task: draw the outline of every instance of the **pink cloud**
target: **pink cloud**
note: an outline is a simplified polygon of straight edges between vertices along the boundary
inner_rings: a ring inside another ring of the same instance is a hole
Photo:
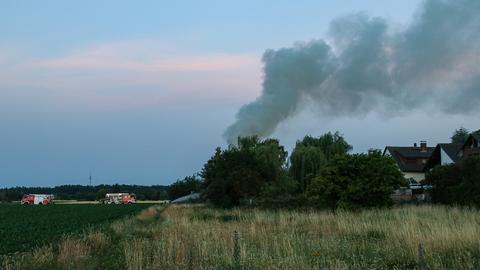
[[[164,48],[154,48],[143,43],[117,43],[100,45],[62,57],[40,61],[33,65],[44,68],[65,69],[115,70],[124,70],[144,72],[175,71],[213,71],[232,70],[252,67],[259,64],[259,56],[252,54],[227,54],[223,53],[207,54],[200,54],[182,53]],[[144,46],[151,50],[143,51],[140,49]]]
[[[145,72],[174,71],[207,71],[230,70],[251,67],[259,59],[249,55],[216,55],[200,56],[178,57],[172,57],[152,60],[147,63],[137,62],[119,58],[98,57],[94,56],[76,55],[74,56],[68,56],[64,58],[49,60],[39,63],[38,66],[47,68],[68,69],[96,69],[125,70]]]
[[[254,54],[245,53],[241,54],[215,53],[198,54],[189,51],[183,52],[171,47],[147,42],[124,42],[118,43],[103,44],[71,53],[63,56],[43,59],[33,59],[29,57],[17,57],[15,66],[0,66],[0,99],[2,85],[11,90],[22,89],[14,94],[19,99],[27,99],[34,96],[43,99],[45,104],[52,103],[52,108],[59,110],[93,110],[110,111],[179,104],[206,104],[239,104],[255,98],[260,93],[262,72],[260,57]]]

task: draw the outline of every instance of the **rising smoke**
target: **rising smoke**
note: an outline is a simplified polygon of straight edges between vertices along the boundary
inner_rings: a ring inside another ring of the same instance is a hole
[[[237,114],[237,121],[227,129],[224,135],[229,143],[235,143],[237,136],[257,135],[263,137],[270,135],[281,122],[298,111],[302,100],[311,100],[323,115],[332,117],[356,115],[375,110],[383,110],[387,113],[416,108],[427,103],[434,104],[436,110],[447,113],[467,113],[479,110],[480,100],[480,15],[480,0],[426,0],[411,22],[404,30],[393,30],[383,18],[371,18],[364,14],[357,14],[340,18],[332,22],[326,39],[297,44],[292,47],[266,51],[263,56],[264,76],[262,95],[253,102],[243,106]]]

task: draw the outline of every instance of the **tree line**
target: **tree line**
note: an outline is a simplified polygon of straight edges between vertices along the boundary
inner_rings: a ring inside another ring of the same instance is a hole
[[[4,188],[0,189],[0,201],[17,201],[21,199],[24,194],[54,194],[57,200],[96,200],[102,198],[104,198],[106,193],[118,193],[122,192],[135,193],[138,200],[163,200],[167,199],[167,186],[157,185],[150,186],[132,185],[115,184],[113,185],[100,185],[94,186],[72,185],[64,185],[52,187],[20,187]]]
[[[172,200],[196,192],[202,192],[202,199],[218,207],[231,207],[243,205],[277,208],[309,207],[335,209],[339,208],[353,210],[368,207],[383,207],[392,205],[391,194],[400,187],[408,185],[393,159],[387,156],[383,156],[380,150],[371,150],[367,153],[359,154],[351,154],[352,147],[339,132],[330,132],[318,137],[306,136],[297,142],[290,156],[277,139],[261,139],[255,136],[238,138],[237,144],[229,145],[225,150],[218,147],[199,173],[177,181],[168,186],[110,185],[87,186],[75,185],[66,185],[54,187],[17,187],[0,189],[0,201],[11,201],[20,200],[23,194],[36,193],[55,194],[57,199],[72,200],[93,200],[103,198],[106,193],[127,192],[136,194],[139,200]],[[434,203],[480,205],[480,157],[472,157],[452,165],[438,166],[428,173],[425,181],[434,186],[430,193]],[[452,142],[464,142],[468,136],[468,130],[461,128],[453,132]]]
[[[297,142],[290,156],[277,139],[261,139],[255,136],[238,138],[237,144],[229,146],[225,149],[217,148],[212,157],[208,160],[199,174],[170,185],[184,191],[174,195],[185,195],[193,191],[202,191],[203,198],[213,205],[221,207],[232,207],[242,205],[266,207],[311,207],[335,209],[357,209],[365,207],[379,207],[392,205],[390,196],[394,190],[407,183],[392,158],[384,156],[379,150],[372,150],[364,154],[350,154],[352,147],[339,132],[328,133],[318,137],[306,136]]]
[[[339,132],[330,132],[318,137],[305,136],[302,140],[298,140],[290,156],[277,139],[260,139],[256,137],[239,137],[236,145],[230,145],[225,149],[217,148],[211,158],[207,161],[198,175],[190,176],[171,185],[168,192],[170,200],[194,192],[202,192],[203,199],[216,206],[227,207],[246,205],[274,208],[278,207],[285,208],[309,207],[335,209],[339,208],[353,210],[367,207],[383,207],[392,205],[391,194],[400,187],[408,187],[406,180],[393,159],[382,154],[380,150],[372,150],[362,154],[351,154],[352,147]],[[434,203],[471,205],[480,206],[480,157],[470,157],[452,165],[438,166],[426,174],[426,183],[434,187],[429,192]],[[469,137],[469,131],[462,127],[454,132],[451,140],[455,143],[463,143]]]

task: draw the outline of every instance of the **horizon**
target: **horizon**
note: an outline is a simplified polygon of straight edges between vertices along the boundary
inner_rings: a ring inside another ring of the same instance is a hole
[[[68,186],[73,186],[90,187],[94,188],[102,186],[126,186],[145,187],[169,187],[166,185],[148,185],[128,184],[117,183],[111,184],[104,184],[100,183],[98,184],[91,184],[93,185],[88,184],[84,185],[80,184],[66,184],[55,186],[18,186],[4,187],[0,187],[0,189],[3,188],[33,188],[31,189],[40,188],[52,188]]]
[[[160,3],[149,0],[140,5],[125,1],[84,1],[76,3],[53,1],[6,2],[0,4],[0,117],[2,139],[0,143],[0,187],[28,186],[35,187],[87,184],[92,173],[93,183],[137,185],[167,185],[200,171],[203,165],[213,154],[216,147],[226,148],[225,132],[237,119],[237,111],[262,96],[263,67],[262,54],[271,49],[291,48],[295,44],[327,39],[331,21],[350,14],[366,14],[373,18],[384,18],[394,33],[410,26],[424,0],[411,0],[392,3],[376,0],[330,3],[326,1],[307,1],[299,5],[288,1],[266,2],[247,1],[227,3],[221,1]],[[430,146],[448,142],[454,130],[463,126],[472,132],[480,128],[475,107],[468,113],[442,112],[436,103],[401,108],[393,114],[377,109],[352,115],[341,114],[330,116],[306,101],[279,123],[268,137],[277,138],[290,154],[295,142],[307,135],[318,136],[330,131],[343,134],[355,153],[365,152],[369,149],[383,149],[388,145],[409,146],[424,139]],[[427,98],[429,92],[422,92],[418,98]],[[416,105],[419,100],[408,101]]]

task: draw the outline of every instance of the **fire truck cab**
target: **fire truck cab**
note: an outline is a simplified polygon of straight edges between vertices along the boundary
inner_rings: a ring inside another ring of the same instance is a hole
[[[26,205],[46,205],[53,204],[54,202],[54,195],[50,194],[28,194],[24,195],[21,201],[21,204]]]
[[[105,204],[132,204],[136,203],[136,195],[132,193],[107,193],[105,197],[101,202]]]

